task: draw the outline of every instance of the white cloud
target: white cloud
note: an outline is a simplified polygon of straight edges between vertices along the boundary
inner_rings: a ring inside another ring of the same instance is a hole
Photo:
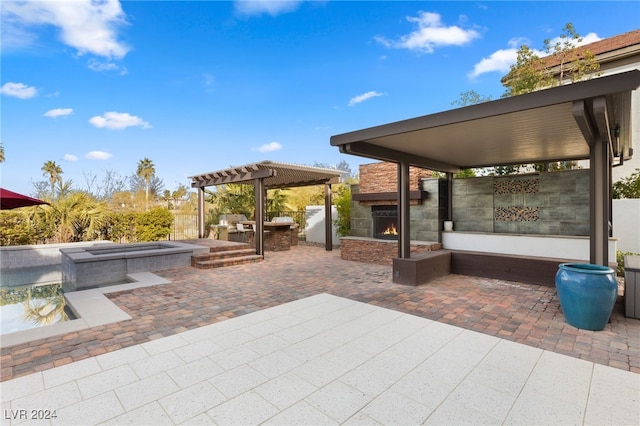
[[[281,144],[277,142],[273,141],[273,142],[268,143],[261,146],[257,148],[257,151],[262,152],[271,152],[280,150],[283,148]]]
[[[111,158],[112,154],[106,152],[100,151],[91,151],[85,155],[85,158],[92,160],[106,160]]]
[[[511,65],[515,64],[517,59],[517,50],[524,44],[530,45],[528,40],[523,38],[515,38],[508,41],[509,49],[498,49],[488,57],[483,58],[481,61],[474,65],[474,69],[468,75],[472,78],[478,77],[479,75],[491,72],[508,73]],[[583,37],[582,42],[578,43],[574,42],[576,46],[580,46],[602,40],[594,33],[590,33]],[[542,50],[532,49],[534,54],[540,57],[544,57],[549,54]],[[557,43],[563,43],[560,37],[550,39],[551,47]]]
[[[517,56],[517,49],[513,48],[501,49],[493,53],[488,57],[483,58],[479,63],[475,64],[473,71],[469,73],[469,77],[476,77],[482,74],[496,71],[497,72],[506,73],[510,71],[510,66],[516,62]]]
[[[32,40],[34,36],[29,31],[33,31],[35,26],[48,25],[59,28],[62,42],[76,49],[79,55],[88,53],[108,58],[123,58],[129,50],[129,46],[118,40],[117,28],[126,24],[125,15],[118,0],[75,0],[73,1],[39,1],[3,2],[2,15],[3,30],[3,37],[7,36],[9,40],[16,40],[20,36],[28,34]]]
[[[69,108],[58,108],[47,111],[43,115],[46,117],[53,117],[51,118],[62,117],[67,116],[73,113],[73,109]]]
[[[0,93],[5,95],[22,99],[28,99],[37,96],[37,89],[32,86],[28,86],[22,83],[6,82],[0,89]]]
[[[144,128],[151,128],[150,124],[139,117],[133,116],[128,113],[111,112],[107,112],[101,116],[95,116],[88,120],[94,127],[116,130],[124,129],[128,127],[138,126]]]
[[[119,65],[113,62],[107,62],[99,61],[93,58],[88,61],[88,66],[92,71],[101,72],[110,71],[114,71],[119,72],[120,75],[126,75],[128,72],[126,68]]]
[[[276,16],[280,14],[291,12],[296,10],[302,2],[301,0],[235,0],[234,5],[236,12],[242,15],[258,15],[267,14],[271,16]]]
[[[349,101],[348,105],[350,106],[354,106],[369,99],[374,97],[383,96],[383,94],[376,91],[370,91],[363,94],[354,97]]]
[[[65,161],[69,161],[73,162],[78,160],[78,157],[72,154],[65,154],[63,157],[63,158]]]
[[[406,20],[417,25],[417,29],[408,34],[402,36],[397,40],[389,40],[382,36],[376,36],[375,39],[386,47],[413,50],[425,53],[433,53],[436,47],[447,46],[453,45],[457,46],[466,44],[481,36],[477,31],[470,29],[466,30],[457,26],[444,26],[438,13],[419,11],[417,17],[407,17]]]

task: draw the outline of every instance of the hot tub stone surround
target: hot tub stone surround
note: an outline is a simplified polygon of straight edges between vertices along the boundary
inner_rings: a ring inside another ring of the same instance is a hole
[[[62,261],[62,282],[64,292],[73,291],[105,285],[125,282],[127,275],[132,273],[156,271],[175,267],[191,265],[191,256],[208,252],[208,248],[192,244],[164,241],[163,242],[124,244],[103,244],[86,248],[61,249]]]

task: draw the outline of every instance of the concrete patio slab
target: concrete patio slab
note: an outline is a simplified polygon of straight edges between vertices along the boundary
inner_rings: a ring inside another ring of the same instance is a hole
[[[324,293],[306,297],[239,317],[197,328],[2,382],[0,386],[4,416],[2,424],[170,424],[457,424],[464,423],[513,424],[637,424],[640,411],[640,375],[633,373],[376,306]],[[52,421],[35,419],[34,410],[47,410],[57,416]],[[306,342],[322,348],[312,352]]]

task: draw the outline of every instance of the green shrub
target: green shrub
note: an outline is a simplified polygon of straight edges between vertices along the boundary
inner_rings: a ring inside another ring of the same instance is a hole
[[[640,255],[640,254],[636,253],[628,252],[617,251],[616,253],[617,269],[617,274],[620,276],[624,276],[624,257],[628,255]]]
[[[157,241],[166,239],[170,233],[174,218],[172,213],[167,208],[154,208],[143,213],[139,213],[136,218],[135,233],[137,241]]]
[[[351,200],[351,191],[350,187],[346,185],[343,185],[336,188],[334,202],[336,207],[338,219],[334,220],[334,224],[336,227],[336,233],[340,236],[346,236],[350,235]]]
[[[37,244],[37,236],[34,228],[27,215],[19,212],[9,211],[2,211],[0,214],[0,226],[2,230],[0,234],[0,246]]]

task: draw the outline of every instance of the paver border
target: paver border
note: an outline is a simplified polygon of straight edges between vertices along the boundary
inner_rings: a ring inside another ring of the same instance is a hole
[[[47,338],[72,332],[131,319],[129,315],[112,302],[105,294],[158,285],[169,284],[171,281],[150,272],[141,272],[126,275],[131,282],[122,284],[66,293],[64,295],[67,304],[77,318],[72,320],[36,328],[0,335],[0,348],[3,348],[40,339]]]

